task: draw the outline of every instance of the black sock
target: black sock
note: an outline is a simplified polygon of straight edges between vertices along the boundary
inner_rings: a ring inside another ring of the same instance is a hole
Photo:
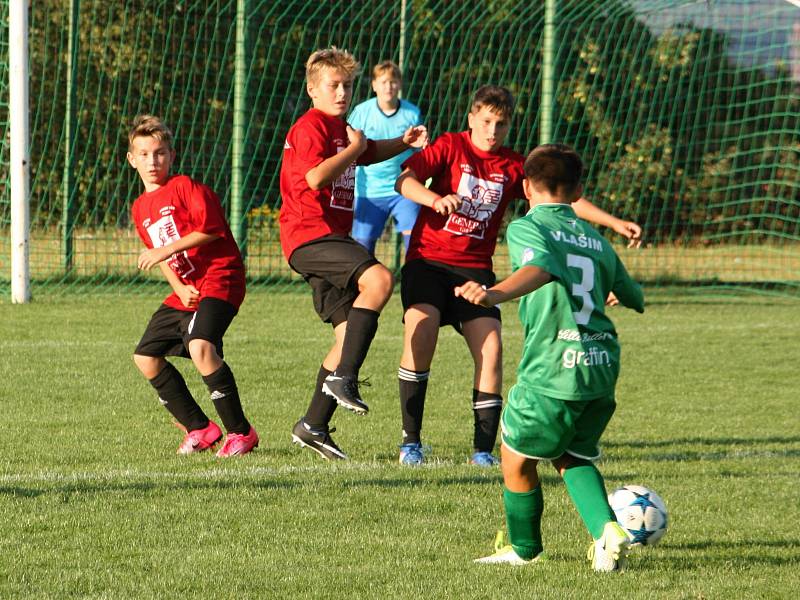
[[[244,415],[239,396],[234,376],[227,364],[224,362],[218,370],[207,376],[203,376],[203,380],[207,386],[216,410],[227,432],[245,435],[250,432],[250,425]]]
[[[336,376],[357,377],[376,332],[377,331],[379,312],[363,308],[351,308],[348,317],[340,362],[336,369]]]
[[[474,450],[484,452],[492,452],[495,445],[502,407],[502,395],[483,392],[473,389],[474,435]]]
[[[179,423],[185,427],[187,431],[206,428],[210,422],[189,391],[184,379],[180,373],[171,363],[167,362],[165,367],[161,370],[157,376],[148,380],[158,393],[160,401]]]
[[[323,366],[320,366],[313,396],[304,418],[307,425],[313,429],[322,430],[326,429],[336,409],[337,404],[335,399],[322,392],[322,386],[327,376],[332,373]]]
[[[420,439],[427,386],[430,371],[419,372],[399,367],[398,373],[401,410],[403,429],[403,443],[420,443]]]

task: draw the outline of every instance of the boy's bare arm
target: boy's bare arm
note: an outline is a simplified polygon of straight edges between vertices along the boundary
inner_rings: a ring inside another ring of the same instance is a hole
[[[541,287],[552,280],[551,274],[536,266],[523,266],[501,282],[488,289],[476,282],[470,281],[460,286],[455,288],[455,295],[475,304],[487,307],[491,307],[503,302],[525,295]]]
[[[640,247],[642,230],[640,226],[635,222],[622,220],[606,212],[584,198],[581,198],[572,204],[575,211],[578,216],[583,219],[602,226],[608,227],[629,240],[628,247]]]
[[[450,194],[443,197],[423,185],[418,179],[415,172],[411,168],[406,168],[400,175],[396,181],[395,185],[395,189],[398,193],[411,200],[417,203],[431,208],[440,214],[444,215],[448,215],[460,208],[461,204],[461,199],[455,194]]]
[[[367,140],[362,131],[347,126],[347,133],[349,144],[344,150],[324,160],[306,173],[305,177],[309,187],[314,190],[320,190],[330,185],[347,170],[350,165],[367,149]]]
[[[409,127],[403,135],[396,138],[381,140],[375,140],[376,149],[374,162],[381,162],[393,157],[410,148],[423,148],[427,145],[428,139],[427,128],[422,125]]]
[[[141,252],[138,258],[137,265],[139,269],[148,270],[157,264],[165,260],[174,254],[191,248],[207,244],[221,237],[216,234],[208,234],[197,231],[193,231],[185,236],[164,246],[155,248],[147,249]]]
[[[195,308],[199,301],[199,291],[191,284],[184,284],[166,263],[162,261],[159,265],[163,275],[186,308]]]

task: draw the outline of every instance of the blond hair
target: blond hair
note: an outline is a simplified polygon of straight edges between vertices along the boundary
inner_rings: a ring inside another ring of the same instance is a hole
[[[153,115],[143,114],[135,117],[128,136],[129,142],[129,150],[132,149],[134,139],[138,137],[152,137],[167,144],[171,150],[173,147],[173,134],[161,118]]]
[[[398,65],[390,60],[385,60],[375,65],[372,71],[372,77],[373,81],[377,79],[387,72],[390,72],[392,77],[402,82],[402,74]]]
[[[360,73],[361,66],[354,56],[346,50],[332,46],[329,48],[321,49],[314,52],[310,55],[306,63],[306,79],[308,83],[313,85],[318,81],[320,74],[323,69],[330,69],[339,71],[345,74],[348,78],[353,79]]]

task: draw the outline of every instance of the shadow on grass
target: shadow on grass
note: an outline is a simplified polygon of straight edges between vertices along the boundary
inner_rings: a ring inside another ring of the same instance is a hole
[[[20,498],[37,498],[43,496],[61,496],[63,501],[67,501],[72,495],[117,493],[119,492],[141,494],[154,493],[165,491],[180,491],[203,490],[218,491],[245,487],[251,489],[276,490],[288,490],[296,488],[301,484],[282,480],[246,481],[227,481],[223,480],[203,481],[185,481],[165,482],[93,483],[81,483],[36,487],[12,486],[0,486],[0,496],[6,496]]]
[[[710,540],[677,544],[662,545],[664,553],[653,559],[660,563],[665,561],[671,563],[671,568],[685,570],[702,568],[710,564],[721,563],[748,570],[755,565],[779,566],[800,564],[800,540],[775,540],[749,539],[738,541],[714,541]],[[766,555],[771,550],[777,550],[780,555]],[[650,559],[643,554],[641,558]]]
[[[652,441],[640,440],[620,442],[603,442],[604,447],[652,448],[673,446],[678,445],[706,445],[747,446],[767,444],[785,444],[800,443],[800,435],[796,436],[785,436],[751,437],[746,438],[726,437],[715,438],[707,437],[689,437],[665,440]]]
[[[657,461],[684,461],[778,458],[793,458],[800,457],[800,446],[788,447],[800,443],[800,436],[771,436],[760,438],[743,438],[725,437],[717,438],[701,437],[651,441],[641,440],[621,442],[603,442],[604,449],[653,450],[654,452],[635,453],[638,459]]]

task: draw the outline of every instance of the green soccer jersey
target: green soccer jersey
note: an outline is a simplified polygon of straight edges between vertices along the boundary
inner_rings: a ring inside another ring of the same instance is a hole
[[[536,266],[551,274],[554,280],[520,299],[519,313],[525,336],[523,354],[518,370],[518,383],[544,395],[565,400],[587,400],[613,393],[619,371],[620,349],[615,328],[604,312],[605,302],[609,292],[613,291],[622,304],[640,312],[644,310],[642,288],[631,279],[611,245],[588,223],[578,218],[569,204],[540,204],[508,226],[507,237],[513,271],[525,266]]]

